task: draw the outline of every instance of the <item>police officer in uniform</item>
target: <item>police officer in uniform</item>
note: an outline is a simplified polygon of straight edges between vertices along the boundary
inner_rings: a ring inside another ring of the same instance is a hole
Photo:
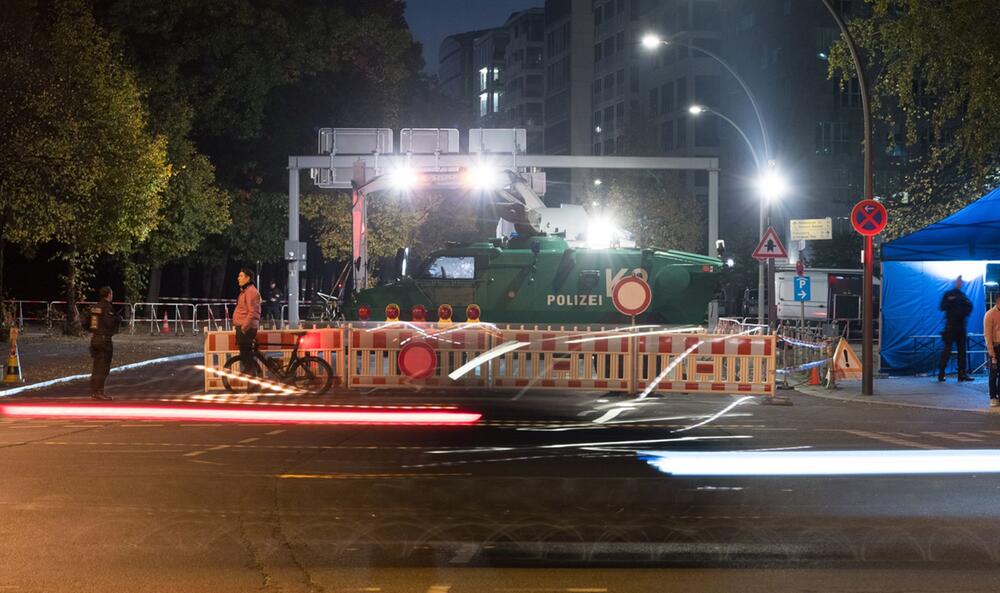
[[[112,336],[117,332],[120,319],[112,307],[113,292],[110,287],[106,286],[99,289],[99,302],[90,307],[90,316],[88,328],[92,333],[90,348],[90,353],[93,359],[93,366],[90,380],[91,398],[99,400],[112,400],[112,397],[104,394],[104,385],[110,370],[113,353],[113,347]]]
[[[953,343],[957,345],[958,357],[958,381],[973,381],[974,379],[967,374],[966,369],[967,360],[966,353],[967,334],[966,329],[966,321],[974,307],[962,290],[963,280],[960,275],[954,283],[954,287],[943,295],[939,309],[945,313],[945,328],[942,334],[944,346],[940,361],[938,381],[945,382],[945,371],[950,358]]]

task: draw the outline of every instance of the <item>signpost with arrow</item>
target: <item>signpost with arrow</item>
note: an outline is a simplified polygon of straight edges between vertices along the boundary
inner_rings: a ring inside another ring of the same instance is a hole
[[[785,248],[773,227],[768,227],[752,255],[757,260],[769,260],[767,268],[767,282],[766,289],[769,324],[776,324],[776,301],[774,295],[775,286],[774,271],[774,259],[787,259],[788,254]],[[764,303],[764,295],[758,295],[758,308]]]

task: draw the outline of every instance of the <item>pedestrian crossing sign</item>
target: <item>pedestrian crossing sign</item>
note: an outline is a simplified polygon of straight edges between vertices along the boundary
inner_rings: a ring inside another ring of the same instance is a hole
[[[768,228],[751,256],[756,259],[786,259],[788,255],[786,250],[773,227]]]

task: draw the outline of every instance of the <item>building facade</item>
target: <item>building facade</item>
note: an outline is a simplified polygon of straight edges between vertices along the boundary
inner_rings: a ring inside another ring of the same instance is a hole
[[[527,136],[527,152],[536,154],[542,152],[544,145],[544,84],[545,68],[544,49],[545,11],[541,8],[534,8],[512,14],[504,26],[508,39],[504,59],[502,78],[504,85],[501,107],[506,127],[525,128]]]

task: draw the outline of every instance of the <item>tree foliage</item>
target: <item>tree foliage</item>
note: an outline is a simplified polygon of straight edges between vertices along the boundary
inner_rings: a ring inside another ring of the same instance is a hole
[[[3,26],[4,45],[16,40],[21,47],[3,47],[12,51],[11,63],[20,70],[2,75],[12,77],[4,92],[10,94],[3,122],[13,125],[16,141],[2,161],[4,211],[30,212],[28,223],[44,217],[40,225],[24,229],[25,220],[15,221],[8,238],[27,245],[52,240],[66,266],[67,300],[74,303],[82,269],[100,254],[126,252],[155,229],[161,196],[170,174],[164,138],[149,133],[139,86],[81,0],[60,0],[43,4],[22,0],[16,4],[15,32]],[[28,115],[22,122],[6,120],[19,112]],[[41,174],[18,175],[23,169],[41,169]],[[75,308],[70,307],[70,322],[76,322]],[[23,147],[33,147],[34,153],[22,153]]]
[[[893,211],[888,232],[889,237],[915,230],[966,205],[1000,182],[1000,102],[995,81],[1000,80],[1000,4],[995,0],[870,0],[871,15],[851,21],[850,29],[863,53],[869,74],[874,114],[888,124],[894,135],[888,139],[890,146],[905,142],[911,155],[911,173],[906,179],[906,192],[889,199]],[[854,66],[844,44],[839,41],[831,51],[830,72],[846,80],[854,74]]]
[[[602,185],[590,191],[588,201],[599,203],[619,227],[634,234],[638,245],[645,247],[700,252],[703,242],[705,219],[703,213],[704,205],[684,189],[676,173],[667,172],[637,171],[633,172],[619,172],[601,177]]]

